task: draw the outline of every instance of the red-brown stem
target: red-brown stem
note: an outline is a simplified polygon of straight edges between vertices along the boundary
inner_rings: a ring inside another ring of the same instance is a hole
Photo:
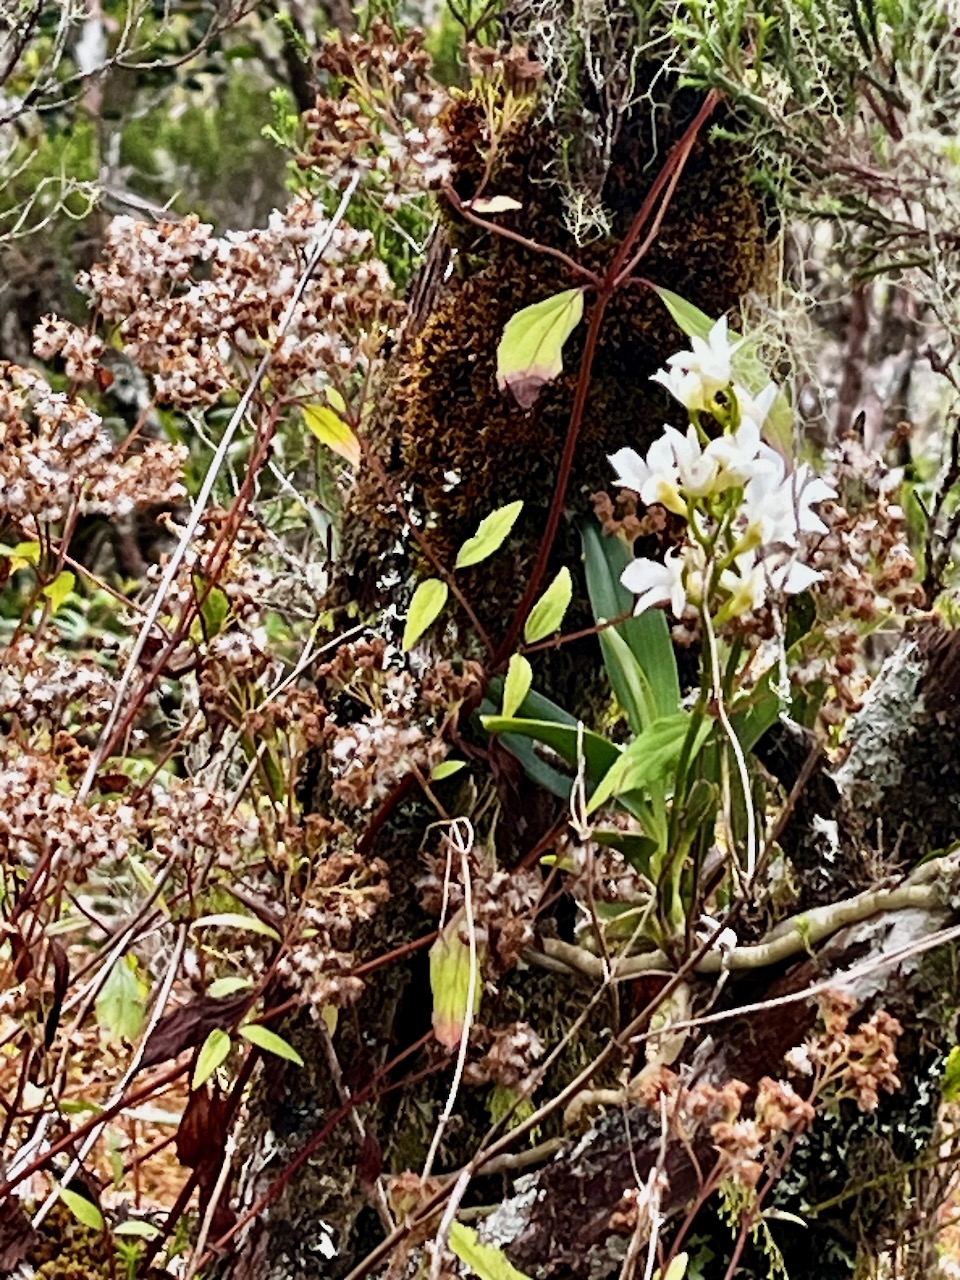
[[[88,1133],[125,1109],[156,1093],[188,1070],[188,1064],[169,1068],[165,1073],[119,1099],[113,1105],[98,1112],[88,1120],[53,1143],[47,1150],[18,1172],[16,1176],[0,1185],[0,1204],[23,1181],[42,1169],[61,1152],[69,1149]]]
[[[599,289],[602,284],[601,278],[594,272],[585,267],[561,250],[540,243],[510,229],[491,222],[478,216],[465,206],[457,193],[451,186],[445,189],[445,195],[458,214],[477,227],[519,244],[531,252],[540,255],[550,256],[558,260],[574,274],[582,277],[594,287]]]
[[[536,560],[525,591],[503,641],[494,656],[494,668],[502,666],[514,651],[529,612],[538,596],[560,522],[585,409],[600,330],[607,305],[618,290],[626,283],[635,267],[654,243],[667,208],[700,130],[720,100],[719,92],[711,90],[694,119],[669,154],[601,282],[587,333],[565,442],[552,501]],[[652,215],[655,215],[650,230],[634,257],[627,262],[635,243]]]
[[[334,1111],[319,1131],[309,1140],[255,1204],[221,1237],[210,1245],[201,1261],[201,1266],[207,1266],[237,1234],[258,1217],[277,1197],[289,1183],[298,1171],[322,1145],[334,1130],[358,1104],[366,1100],[373,1093],[380,1081],[405,1059],[425,1046],[433,1035],[429,1032],[409,1046],[376,1072],[362,1088],[354,1092],[347,1102]],[[384,1088],[383,1094],[412,1083],[408,1078]],[[429,1066],[414,1078],[421,1078],[438,1070],[441,1064]]]

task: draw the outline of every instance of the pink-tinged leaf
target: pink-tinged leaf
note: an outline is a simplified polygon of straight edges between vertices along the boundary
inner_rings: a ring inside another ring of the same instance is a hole
[[[542,388],[562,372],[562,347],[582,318],[584,305],[582,288],[568,290],[525,308],[511,317],[505,327],[497,352],[497,383],[501,391],[509,389],[522,408],[530,408],[536,401]]]
[[[468,1002],[471,980],[471,961],[469,944],[461,938],[461,932],[465,930],[465,912],[461,909],[451,919],[430,949],[430,976],[433,999],[433,1028],[438,1041],[447,1049],[453,1051],[458,1047],[467,1018]],[[479,1011],[481,991],[480,975],[477,971],[473,983],[474,993],[473,1016]],[[482,948],[477,949],[477,970],[481,966]]]
[[[520,202],[511,197],[503,195],[494,195],[487,197],[478,197],[473,200],[464,202],[464,207],[468,208],[479,214],[495,214],[519,210],[523,207]]]

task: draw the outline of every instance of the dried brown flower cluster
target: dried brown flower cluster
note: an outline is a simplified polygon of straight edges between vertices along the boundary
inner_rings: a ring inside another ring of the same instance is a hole
[[[366,369],[399,314],[389,273],[375,254],[372,234],[342,222],[332,230],[320,204],[300,196],[283,212],[274,211],[266,228],[215,234],[193,214],[178,222],[142,223],[128,217],[114,218],[106,232],[103,261],[78,279],[108,324],[117,324],[127,353],[153,379],[157,400],[184,407],[213,404],[231,387],[242,386],[266,349],[273,350],[270,381],[276,394],[315,394],[334,379],[342,384],[352,371]],[[284,337],[278,340],[278,330],[311,254],[319,243],[329,241]]]
[[[769,1166],[783,1138],[803,1133],[813,1122],[815,1111],[813,1104],[799,1095],[789,1083],[763,1076],[757,1087],[752,1116],[743,1114],[743,1104],[750,1092],[749,1086],[741,1080],[728,1080],[718,1087],[705,1079],[687,1088],[677,1073],[662,1065],[654,1072],[641,1074],[632,1091],[638,1102],[660,1115],[664,1110],[678,1137],[689,1146],[701,1129],[707,1128],[718,1159],[713,1176],[717,1181],[731,1179],[749,1189],[756,1188],[765,1166]]]
[[[892,1093],[900,1088],[896,1042],[902,1031],[901,1023],[883,1010],[877,1011],[852,1031],[849,1026],[852,1016],[858,1007],[857,1001],[845,992],[832,989],[819,998],[823,1032],[786,1054],[787,1064],[798,1074],[812,1076],[816,1093],[821,1096],[829,1088],[831,1101],[854,1099],[862,1111],[876,1110],[881,1092]]]
[[[477,1041],[487,1049],[480,1059],[467,1063],[463,1079],[469,1084],[480,1085],[491,1083],[512,1092],[523,1091],[529,1087],[536,1063],[544,1053],[544,1043],[528,1022],[520,1021],[495,1029],[477,1026],[471,1035],[471,1042]]]
[[[510,870],[497,866],[493,852],[478,843],[470,851],[469,858],[471,903],[478,945],[488,947],[488,956],[501,973],[516,964],[524,947],[533,941],[535,916],[543,891],[542,877],[538,869],[518,868]],[[448,920],[464,907],[465,895],[459,858],[452,858],[448,869],[448,844],[445,840],[442,849],[425,857],[426,872],[417,882],[424,911],[439,918],[446,901],[446,916]],[[462,940],[468,941],[465,925]]]
[[[809,561],[823,576],[816,589],[818,612],[824,622],[805,637],[793,678],[801,686],[823,685],[832,691],[820,714],[829,723],[838,723],[848,714],[860,708],[869,677],[863,654],[863,633],[923,605],[923,591],[917,580],[917,567],[910,547],[905,513],[895,499],[903,478],[879,458],[868,454],[858,440],[848,436],[828,454],[830,477],[838,489],[839,501],[825,505],[823,513],[830,531],[812,544]]]
[[[423,47],[424,33],[415,30],[400,40],[384,21],[374,21],[368,36],[330,37],[319,55],[319,67],[332,78],[332,96],[320,97],[303,118],[309,136],[299,162],[302,168],[316,168],[342,187],[356,174],[362,175],[369,191],[379,191],[388,210],[398,208],[403,195],[445,185],[452,176],[446,136],[437,119],[449,98],[429,73],[433,60]]]
[[[466,698],[479,689],[477,669],[469,662],[460,676],[449,662],[439,662],[419,678],[398,663],[400,655],[379,638],[342,646],[333,661],[320,668],[318,674],[325,679],[333,709],[328,718],[326,757],[335,797],[352,808],[379,804],[407,774],[417,770],[425,779],[450,750],[442,735]]]
[[[9,518],[28,532],[40,525],[63,522],[69,512],[123,516],[139,506],[168,504],[184,496],[182,472],[186,449],[153,439],[138,445],[138,452],[121,453],[98,415],[80,399],[53,390],[39,372],[0,362],[0,518]]]
[[[357,1000],[365,987],[362,978],[350,976],[358,961],[352,950],[357,928],[372,919],[375,913],[390,900],[390,887],[386,865],[380,859],[366,859],[353,852],[337,851],[335,844],[326,855],[318,858],[306,903],[298,913],[298,938],[276,964],[278,976],[290,984],[301,1004],[316,1018],[329,1008],[343,1008]]]

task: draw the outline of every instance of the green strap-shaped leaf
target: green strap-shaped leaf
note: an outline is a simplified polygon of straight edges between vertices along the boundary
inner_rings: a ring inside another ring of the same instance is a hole
[[[636,677],[630,673],[621,645],[604,638],[615,634],[622,638],[646,679],[655,699],[657,716],[674,715],[680,704],[680,691],[676,660],[668,624],[662,610],[650,609],[639,616],[631,616],[617,626],[601,633],[601,646],[607,671],[617,699],[629,718],[632,701],[628,689],[636,684]],[[632,555],[621,538],[604,535],[595,522],[583,526],[582,537],[587,589],[595,619],[599,622],[618,617],[632,610],[633,597],[619,580]],[[649,720],[637,726],[631,717],[631,726],[637,733]]]
[[[658,720],[648,727],[625,748],[597,786],[589,802],[587,812],[591,812],[618,795],[643,790],[667,776],[678,762],[690,724],[690,715],[682,712]],[[706,718],[698,729],[692,750],[696,754],[710,732],[713,722]]]
[[[497,352],[497,381],[500,390],[510,390],[522,408],[530,408],[536,401],[543,386],[558,376],[562,370],[562,347],[583,316],[583,288],[575,288],[558,294],[525,308],[511,317],[505,327]]]
[[[402,639],[402,649],[407,652],[436,619],[446,604],[448,596],[448,586],[439,579],[431,578],[423,581],[417,586],[412,599]]]
[[[573,585],[569,569],[564,565],[531,610],[524,628],[524,638],[527,644],[532,644],[549,636],[559,628],[572,598]]]
[[[524,736],[543,743],[553,749],[569,764],[576,767],[579,759],[578,753],[582,749],[588,781],[598,782],[620,758],[620,753],[613,743],[586,728],[579,730],[576,724],[570,726],[548,721],[523,719],[514,717],[481,716],[481,724],[490,733]]]
[[[523,507],[522,499],[500,507],[482,520],[475,534],[463,543],[456,558],[455,567],[459,569],[479,563],[497,551],[510,533]]]

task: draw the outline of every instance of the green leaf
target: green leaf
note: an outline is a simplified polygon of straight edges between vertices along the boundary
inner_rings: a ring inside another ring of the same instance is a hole
[[[113,1229],[113,1234],[123,1237],[133,1237],[147,1239],[153,1239],[161,1234],[160,1229],[151,1222],[140,1220],[130,1219],[116,1225]]]
[[[431,772],[430,777],[430,781],[441,781],[454,775],[467,766],[466,762],[462,760],[445,760],[438,763]]]
[[[502,714],[505,718],[514,716],[526,697],[532,685],[532,669],[528,660],[522,654],[513,654],[510,659],[504,683]]]
[[[672,1260],[668,1267],[663,1280],[683,1280],[687,1273],[688,1259],[688,1254],[685,1252],[681,1252]],[[660,1268],[654,1273],[654,1280],[660,1280]]]
[[[598,844],[616,849],[621,852],[629,864],[642,875],[649,875],[651,859],[659,847],[656,841],[647,836],[615,829],[597,829],[592,832],[592,837]]]
[[[240,991],[250,989],[253,985],[250,979],[237,976],[226,976],[213,981],[207,991],[207,995],[215,999],[226,998]]]
[[[475,535],[465,541],[461,547],[456,558],[455,567],[459,569],[479,563],[497,551],[510,533],[523,507],[523,500],[518,500],[495,510],[481,521]]]
[[[703,311],[674,292],[664,287],[654,285],[654,290],[659,297],[682,332],[689,337],[707,338],[715,322]],[[735,336],[731,333],[729,336],[732,341]]]
[[[247,1024],[239,1029],[239,1035],[261,1049],[300,1066],[304,1066],[304,1061],[300,1054],[284,1039],[276,1033],[258,1024]]]
[[[119,957],[114,964],[96,1000],[95,1007],[97,1021],[100,1027],[117,1038],[132,1041],[136,1039],[142,1029],[145,1013],[145,1000],[148,993],[148,987],[139,976],[136,958],[130,955]]]
[[[674,715],[680,704],[680,687],[675,654],[668,624],[662,610],[650,609],[600,633],[601,650],[615,696],[629,718],[630,708],[628,689],[634,678],[628,670],[622,648],[613,637],[623,638],[653,693],[658,716]],[[583,551],[587,589],[595,619],[600,623],[633,611],[633,597],[620,582],[621,573],[632,558],[627,545],[619,537],[605,536],[596,523],[591,522],[582,529]]]
[[[200,610],[204,639],[209,640],[218,636],[223,630],[231,611],[230,601],[225,591],[216,584],[211,585],[201,574],[193,574],[194,589],[197,599],[203,601]]]
[[[86,1197],[76,1192],[60,1187],[57,1193],[73,1215],[85,1226],[95,1231],[102,1231],[104,1227],[104,1218],[99,1208]]]
[[[524,638],[526,643],[531,644],[543,639],[557,630],[561,623],[572,598],[573,585],[569,569],[564,565],[531,610],[524,628]]]
[[[354,467],[358,467],[361,459],[361,450],[359,442],[351,427],[330,406],[315,404],[303,408],[304,420],[309,430],[327,447]]]
[[[423,581],[418,585],[411,601],[409,612],[401,643],[404,651],[409,651],[421,636],[436,619],[444,607],[448,597],[448,586],[439,579],[431,578]]]
[[[952,1103],[960,1100],[960,1046],[954,1046],[947,1057],[941,1079],[941,1090],[944,1103]]]
[[[528,1280],[527,1276],[512,1265],[501,1250],[496,1246],[480,1243],[476,1231],[455,1221],[451,1226],[448,1241],[451,1249],[461,1261],[475,1273],[482,1280]]]
[[[645,729],[626,747],[604,776],[588,802],[587,813],[592,812],[612,798],[625,793],[641,790],[665,777],[678,762],[690,724],[690,715],[684,711],[671,716],[659,719]],[[712,721],[707,719],[700,725],[693,747],[693,754],[697,753],[712,729]]]
[[[509,389],[522,408],[528,409],[535,403],[543,386],[557,377],[562,372],[562,347],[582,318],[584,302],[582,288],[575,288],[558,294],[525,308],[510,318],[505,327],[497,351],[497,380],[500,391]]]
[[[199,1052],[190,1087],[195,1090],[209,1079],[230,1053],[232,1046],[231,1036],[221,1028],[214,1028],[207,1036]]]
[[[240,913],[225,912],[208,915],[200,918],[193,922],[192,928],[197,929],[204,927],[225,927],[246,930],[272,939],[279,942],[281,937],[274,928],[254,916]]]
[[[585,727],[580,734],[575,722],[572,726],[549,721],[520,719],[515,717],[481,716],[481,723],[487,732],[508,735],[521,735],[543,743],[553,749],[569,764],[576,767],[578,763],[578,751],[582,748],[585,763],[587,780],[596,783],[622,758],[617,746]]]
[[[431,988],[433,999],[432,1023],[437,1040],[450,1051],[458,1048],[467,1017],[471,967],[469,946],[460,936],[465,929],[465,913],[462,908],[451,919],[431,947],[429,954]],[[474,979],[474,999],[473,1016],[479,1011],[483,983],[479,972],[483,951],[477,946],[477,972]]]
[[[74,573],[65,569],[59,573],[57,577],[43,588],[43,594],[50,602],[53,614],[57,612],[69,598],[74,589],[76,581]]]

